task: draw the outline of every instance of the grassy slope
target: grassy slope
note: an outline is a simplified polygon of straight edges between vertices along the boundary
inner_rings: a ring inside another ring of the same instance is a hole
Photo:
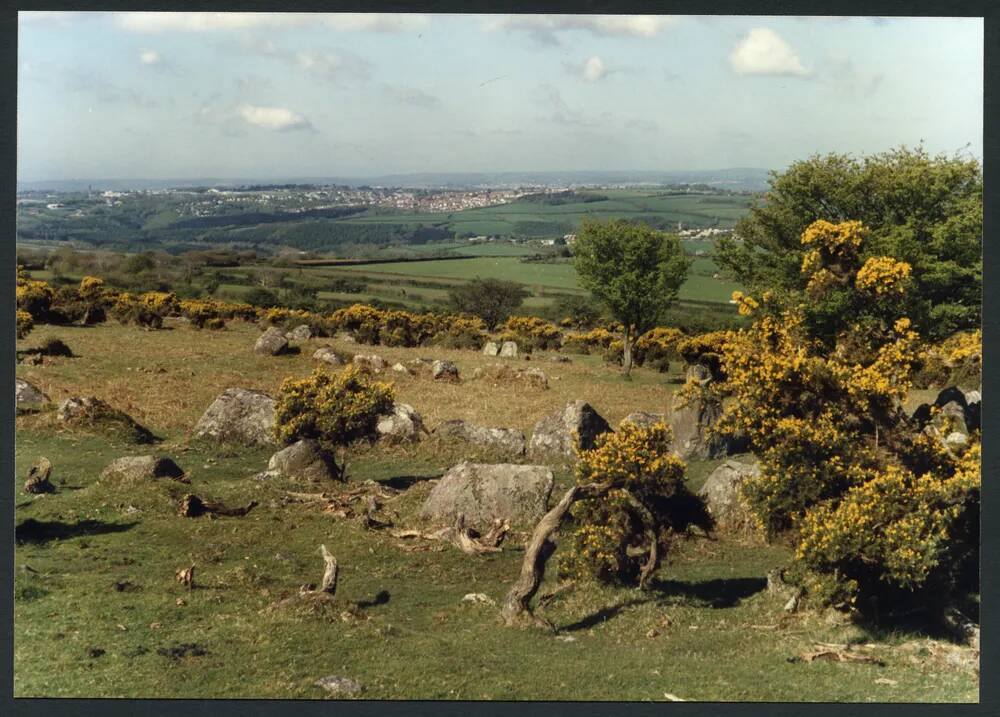
[[[554,601],[544,614],[576,641],[497,625],[495,608],[460,602],[464,594],[479,591],[499,601],[517,572],[521,555],[516,537],[500,554],[471,558],[454,551],[406,553],[384,532],[367,532],[354,521],[337,520],[308,505],[282,503],[284,485],[250,480],[266,463],[269,451],[229,451],[186,443],[186,432],[216,394],[233,385],[274,391],[283,376],[307,374],[316,345],[352,346],[328,340],[304,341],[300,356],[261,358],[249,353],[257,330],[236,323],[224,332],[198,333],[184,326],[153,333],[111,325],[87,329],[40,327],[22,345],[60,335],[80,357],[17,370],[58,400],[76,394],[97,394],[151,426],[166,439],[155,452],[173,456],[190,474],[192,484],[120,485],[96,477],[108,461],[149,451],[55,428],[50,413],[17,419],[15,520],[57,521],[58,539],[32,539],[18,546],[15,558],[15,692],[16,696],[323,697],[313,681],[330,673],[352,677],[366,685],[366,698],[661,700],[667,692],[692,700],[976,701],[975,676],[922,654],[881,648],[887,667],[833,663],[792,664],[786,660],[821,641],[840,642],[863,637],[856,628],[829,625],[814,614],[783,616],[779,600],[763,591],[765,571],[787,559],[785,548],[696,539],[678,542],[651,592],[583,585]],[[539,363],[550,376],[551,390],[518,389],[470,380],[447,387],[419,378],[397,379],[398,396],[422,412],[430,428],[449,417],[528,429],[541,414],[571,398],[585,398],[613,423],[634,410],[663,410],[676,384],[642,369],[627,383],[592,357],[575,357],[572,364]],[[416,510],[430,485],[422,480],[475,453],[429,441],[416,447],[364,449],[350,461],[351,476],[416,486],[395,503],[402,526],[418,525]],[[360,605],[364,620],[342,620],[339,609],[318,615],[268,607],[320,576],[319,543],[330,547],[342,563],[339,600]],[[244,518],[183,519],[173,512],[183,491],[237,505],[255,498],[261,505]],[[489,360],[472,352],[352,347],[393,360],[425,355],[454,359],[465,376]],[[31,497],[20,488],[27,466],[41,454],[53,460],[57,494]],[[170,659],[156,650],[193,642],[209,651],[205,656]],[[196,564],[196,589],[189,592],[173,581],[174,570]],[[688,468],[693,487],[699,486],[714,464],[697,462]],[[115,590],[125,580],[137,586],[134,592]],[[565,470],[556,470],[560,485],[569,480]],[[880,676],[896,681],[895,685],[875,684]]]

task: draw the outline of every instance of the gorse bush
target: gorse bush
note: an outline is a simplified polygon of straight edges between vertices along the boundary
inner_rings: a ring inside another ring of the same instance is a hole
[[[743,494],[759,524],[770,535],[790,531],[797,543],[794,568],[817,598],[836,605],[871,604],[873,598],[887,604],[931,604],[969,586],[968,576],[973,574],[979,503],[979,437],[973,434],[964,448],[951,448],[917,430],[903,408],[919,353],[918,336],[907,317],[886,315],[904,306],[907,277],[905,263],[889,258],[860,262],[867,230],[857,222],[818,222],[803,233],[803,243],[811,247],[801,267],[820,300],[824,291],[842,292],[848,304],[880,298],[880,305],[857,317],[849,335],[838,335],[833,347],[811,331],[801,306],[788,306],[767,294],[759,299],[736,295],[740,310],[756,319],[750,328],[727,335],[719,352],[722,383],[711,383],[707,389],[730,397],[715,431],[744,434],[762,466],[759,477],[746,481]]]
[[[332,454],[336,448],[346,446],[354,441],[373,436],[379,417],[391,412],[394,400],[394,390],[391,384],[372,381],[356,366],[349,366],[333,374],[317,368],[309,377],[301,379],[288,378],[282,383],[275,405],[275,435],[280,444],[287,445],[303,439],[315,439],[322,448]]]
[[[524,316],[512,316],[501,326],[500,341],[515,341],[523,351],[559,349],[562,338],[562,332],[553,324],[538,317]]]
[[[645,583],[658,562],[665,529],[683,530],[691,523],[704,523],[707,519],[702,503],[687,491],[685,484],[685,463],[670,450],[671,430],[664,422],[645,427],[624,421],[615,432],[608,432],[598,437],[594,449],[581,452],[575,470],[576,485],[611,484],[618,486],[599,497],[579,500],[571,508],[573,531],[570,540],[570,550],[561,558],[560,571],[564,576],[583,577],[624,584]]]
[[[34,326],[34,322],[32,316],[29,312],[18,309],[16,312],[16,336],[19,340],[25,338],[30,332]]]

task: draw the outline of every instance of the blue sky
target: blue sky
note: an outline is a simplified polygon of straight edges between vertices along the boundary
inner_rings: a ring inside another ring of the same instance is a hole
[[[352,176],[424,171],[675,170],[754,166],[779,169],[816,152],[868,153],[921,142],[931,152],[982,154],[983,25],[980,19],[918,18],[806,18],[699,16],[672,17],[173,13],[21,13],[19,22],[18,179]]]

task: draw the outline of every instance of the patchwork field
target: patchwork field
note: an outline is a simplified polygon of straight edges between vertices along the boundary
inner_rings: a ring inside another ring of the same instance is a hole
[[[271,451],[226,449],[190,440],[190,429],[217,394],[234,385],[275,393],[284,377],[303,377],[315,368],[310,356],[322,344],[350,353],[377,353],[390,362],[424,356],[454,361],[464,378],[457,385],[386,373],[401,400],[414,406],[430,429],[451,418],[530,431],[540,416],[572,399],[585,399],[613,425],[635,410],[665,411],[680,377],[637,368],[629,382],[594,356],[574,357],[571,363],[550,363],[542,353],[517,365],[541,367],[549,377],[549,390],[472,379],[473,369],[497,361],[474,352],[361,346],[338,339],[303,340],[296,355],[266,358],[251,353],[257,327],[234,322],[222,332],[199,332],[172,320],[159,332],[109,323],[90,328],[38,326],[18,349],[61,337],[77,356],[16,369],[57,403],[70,396],[94,395],[129,413],[163,439],[151,449],[63,428],[50,409],[16,418],[15,696],[322,698],[318,680],[331,674],[359,681],[366,699],[470,699],[977,702],[978,678],[957,646],[912,633],[873,633],[826,612],[783,613],[781,598],[766,591],[766,573],[788,559],[788,547],[699,534],[677,538],[648,591],[580,583],[552,597],[542,611],[559,632],[502,627],[496,606],[462,600],[473,592],[499,603],[519,570],[525,535],[514,533],[499,553],[471,556],[443,544],[413,553],[406,542],[322,510],[320,503],[297,502],[292,493],[314,488],[251,477],[265,468]],[[424,528],[418,510],[436,478],[461,459],[496,461],[491,455],[431,437],[410,447],[358,446],[348,459],[351,487],[369,479],[394,492],[386,506],[398,528]],[[173,457],[188,473],[189,486],[167,480],[135,484],[98,477],[113,458],[152,452]],[[338,557],[341,572],[336,605],[314,610],[287,599],[322,573],[321,543]],[[176,506],[185,492],[230,505],[258,504],[244,517],[180,518]],[[822,644],[855,645],[878,662],[858,663],[795,659]],[[28,467],[42,455],[52,460],[55,494],[30,495],[21,488]],[[689,485],[697,489],[719,461],[700,461],[687,466]],[[195,565],[193,589],[175,582],[175,571]],[[572,479],[566,467],[553,464],[558,490]],[[560,583],[554,564],[541,587],[544,594]]]

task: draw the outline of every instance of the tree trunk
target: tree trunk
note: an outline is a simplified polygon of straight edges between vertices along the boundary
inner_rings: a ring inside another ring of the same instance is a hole
[[[632,357],[632,334],[630,326],[625,326],[623,333],[623,372],[625,376],[630,376],[633,362]]]

